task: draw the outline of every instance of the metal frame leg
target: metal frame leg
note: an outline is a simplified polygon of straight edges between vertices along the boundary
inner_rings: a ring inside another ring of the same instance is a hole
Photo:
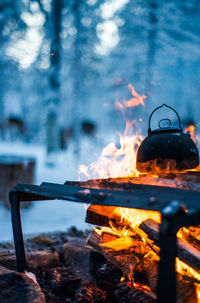
[[[19,272],[24,272],[26,269],[26,261],[25,254],[23,237],[22,230],[20,214],[20,200],[19,193],[17,192],[11,191],[10,194],[11,214],[12,224],[14,240],[16,255],[17,267]]]
[[[176,303],[176,280],[175,261],[177,254],[177,244],[176,235],[180,226],[176,221],[178,215],[184,214],[185,210],[183,205],[177,202],[173,202],[163,210],[162,215],[162,219],[160,227],[159,243],[160,247],[160,259],[158,273],[158,288],[157,292],[158,296],[158,300],[157,303]]]

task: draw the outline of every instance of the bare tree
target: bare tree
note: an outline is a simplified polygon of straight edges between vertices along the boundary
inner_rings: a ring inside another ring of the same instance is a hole
[[[50,153],[54,151],[58,148],[58,109],[60,101],[60,76],[61,54],[61,23],[62,9],[63,5],[62,0],[52,0],[51,19],[52,29],[51,33],[52,33],[51,45],[50,54],[50,61],[51,63],[49,79],[50,89],[50,95],[48,101],[47,124],[47,152]]]

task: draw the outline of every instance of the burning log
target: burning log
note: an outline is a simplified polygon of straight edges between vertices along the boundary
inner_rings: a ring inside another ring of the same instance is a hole
[[[102,303],[106,302],[106,296],[102,289],[101,289],[91,282],[87,284],[80,287],[77,291],[75,297],[75,303],[86,303],[84,302],[91,303],[96,303],[100,302]]]
[[[192,226],[186,229],[184,227],[182,230],[182,235],[184,240],[190,243],[191,243],[192,246],[196,248],[200,251],[200,226],[196,226],[194,227]]]
[[[113,225],[118,227],[118,228],[127,226],[125,228],[131,230],[131,226],[129,226],[129,222],[125,222],[121,220],[121,215],[118,208],[112,207],[99,207],[91,204],[87,210],[86,222],[93,224],[96,224],[100,226],[109,226]],[[195,249],[194,244],[190,244],[185,241],[179,238],[177,242],[178,246],[178,257],[187,264],[193,268],[198,272],[200,272],[200,250],[197,249],[197,244]],[[152,241],[153,240],[158,247],[159,236],[159,223],[158,223],[152,219],[147,219],[140,225],[140,229],[144,231]],[[189,232],[189,237],[193,239],[193,242],[195,242],[195,237],[191,235],[193,233]],[[148,245],[148,239],[147,242]]]
[[[94,205],[90,205],[87,209],[86,217],[85,221],[88,223],[100,226],[105,226],[110,227],[110,220],[119,225],[120,225],[121,217],[121,216],[118,211],[117,213],[117,208],[113,206],[106,206]]]
[[[98,234],[96,230],[93,230],[88,240],[88,244],[90,245],[103,255],[112,263],[121,269],[125,275],[129,275],[132,269],[134,269],[139,263],[143,263],[142,257],[150,252],[150,247],[149,249],[148,245],[143,245],[140,239],[136,237],[130,237],[126,236],[122,238],[112,235],[113,240],[109,242],[101,242],[104,237],[104,232],[102,235]],[[109,248],[109,244],[111,245],[115,245],[116,250]],[[138,246],[139,248],[138,252],[137,250]]]
[[[152,253],[150,247],[139,239],[138,235],[129,237],[127,236],[122,239],[117,236],[112,235],[113,240],[107,243],[103,242],[105,238],[104,235],[104,231],[101,236],[95,229],[91,234],[88,240],[88,244],[90,245],[103,255],[107,260],[116,266],[121,269],[125,276],[128,277],[132,276],[133,280],[139,272],[145,272],[148,278],[149,283],[150,291],[146,291],[146,286],[139,283],[140,287],[140,292],[144,293],[146,298],[155,298],[155,292],[157,291],[158,269],[158,257],[152,257]],[[178,297],[177,302],[180,303],[185,302],[189,303],[190,302],[194,303],[196,299],[195,294],[195,288],[193,283],[184,280],[180,274],[177,274],[177,287]],[[130,242],[128,248],[126,243],[124,242],[120,245],[127,247],[123,250],[119,245],[116,250],[110,247],[118,241],[125,241],[126,237]],[[194,301],[189,301],[189,299],[192,294],[194,295]],[[133,288],[137,287],[138,284],[133,282]],[[139,248],[138,250],[135,248]]]
[[[193,268],[199,273],[200,273],[200,251],[195,248],[191,245],[183,240],[179,238],[177,238],[178,257],[187,264]],[[149,237],[150,238],[156,242],[154,243],[158,243],[159,239],[159,223],[151,219],[148,219],[141,224],[140,227]]]
[[[127,277],[131,274],[133,274],[133,270],[137,267],[142,267],[143,259],[144,255],[150,252],[150,248],[146,245],[146,249],[143,249],[143,251],[136,251],[135,247],[139,247],[138,244],[138,240],[134,239],[133,237],[129,237],[125,237],[122,239],[116,236],[112,235],[115,239],[109,242],[104,246],[105,242],[103,244],[101,239],[105,239],[103,235],[98,234],[94,229],[88,240],[88,244],[92,246],[94,248],[99,252],[105,256],[108,261],[118,267]],[[117,251],[110,249],[107,246],[111,243],[115,242],[115,247],[118,240],[122,242],[120,247],[118,243]],[[151,298],[155,298],[155,294],[154,293],[150,291],[147,295],[147,297]],[[128,238],[129,243],[127,248],[127,242],[126,244],[124,243],[125,239],[126,238]],[[143,290],[142,288],[142,284],[140,287],[140,291],[143,292],[145,291],[145,286]],[[127,249],[122,249],[122,246],[125,244],[126,248]]]
[[[133,288],[135,287],[130,288],[127,284],[128,283],[120,283],[114,293],[117,303],[138,302],[136,303],[151,303],[155,302],[155,298],[149,296],[148,292],[145,292],[139,289]]]

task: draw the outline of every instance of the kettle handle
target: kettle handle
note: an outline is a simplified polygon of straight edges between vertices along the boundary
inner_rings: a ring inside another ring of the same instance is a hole
[[[170,106],[169,106],[165,104],[162,105],[154,109],[149,118],[148,129],[148,135],[151,135],[151,129],[150,125],[152,116],[156,110],[160,109],[160,108],[164,107],[164,106],[169,108],[175,112],[178,118],[179,124],[179,128],[182,130],[180,117],[179,116],[175,109]]]

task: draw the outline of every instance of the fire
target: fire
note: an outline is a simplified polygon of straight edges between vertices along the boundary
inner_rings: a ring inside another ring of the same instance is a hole
[[[139,95],[139,94],[131,84],[128,84],[128,88],[131,90],[132,98],[128,100],[123,102],[123,103],[118,102],[117,100],[116,105],[119,109],[120,109],[124,111],[127,108],[140,106],[139,105],[145,106],[144,101],[144,99],[147,97],[144,95]]]
[[[144,138],[140,133],[139,124],[136,119],[131,119],[125,118],[126,122],[126,127],[123,135],[119,134],[120,143],[120,147],[116,147],[115,143],[113,142],[107,145],[103,150],[98,160],[87,167],[83,165],[80,166],[79,172],[87,177],[89,176],[95,178],[102,178],[124,176],[139,176],[139,173],[136,168],[136,156],[138,148]],[[125,116],[125,109],[130,107],[134,108],[140,105],[145,106],[144,101],[146,97],[145,95],[139,95],[131,84],[127,85],[131,91],[133,97],[129,100],[121,103],[118,100],[116,103],[116,107],[120,109],[123,115]],[[133,133],[133,130],[137,130],[134,135],[127,135]],[[141,121],[141,118],[138,119]]]
[[[189,125],[189,126],[185,128],[185,132],[190,134],[190,135],[192,139],[197,145],[198,147],[198,136],[196,134],[195,130],[195,126],[193,125]]]
[[[139,176],[139,173],[136,168],[136,155],[137,149],[143,139],[142,135],[124,136],[120,136],[120,146],[118,149],[115,144],[116,143],[111,143],[106,146],[103,150],[98,160],[87,167],[82,165],[79,170],[81,174],[85,174],[88,178],[88,176],[105,178],[109,177],[128,176]]]
[[[140,117],[139,122],[135,119],[126,119],[126,127],[123,135],[120,135],[120,147],[117,147],[114,142],[107,145],[103,150],[98,160],[87,167],[83,165],[80,168],[80,172],[91,178],[107,178],[124,177],[124,182],[126,182],[126,177],[135,177],[135,183],[152,184],[167,186],[177,186],[176,182],[170,180],[164,183],[163,183],[162,179],[158,178],[160,171],[155,169],[155,175],[151,175],[143,177],[136,169],[136,156],[138,147],[144,138],[142,136],[139,127]],[[159,223],[161,222],[161,214],[158,212],[124,208],[115,208],[115,212],[120,216],[122,225],[124,227],[115,226],[112,220],[110,220],[110,227],[95,228],[95,231],[100,235],[107,233],[114,236],[112,240],[99,244],[105,249],[109,249],[117,251],[122,250],[138,249],[143,250],[142,243],[151,247],[153,246],[147,235],[139,227],[141,223],[150,218]],[[200,303],[200,274],[180,260],[176,257],[176,271],[189,280],[195,283],[198,300],[198,303]],[[116,106],[122,113],[125,117],[127,108],[134,108],[140,106],[145,106],[145,95],[140,95],[130,83],[128,86],[132,94],[132,98],[126,101],[121,102],[117,101]],[[141,285],[135,282],[132,273],[133,275],[134,268],[130,268],[129,279],[128,285],[144,291],[149,292],[153,297],[155,295],[148,286]],[[144,260],[159,262],[159,255],[152,249],[151,253],[146,253],[144,248]],[[195,143],[199,139],[195,133],[195,127],[191,125],[184,130],[189,132]],[[179,238],[184,239],[184,235],[188,233],[188,228],[182,228],[177,235]],[[134,238],[135,234],[140,235],[139,243]],[[123,276],[120,281],[126,281]],[[200,170],[198,168],[194,170]]]
[[[198,273],[193,269],[189,266],[187,265],[178,258],[176,258],[176,271],[184,276],[188,281],[192,280],[197,283],[195,283],[196,288],[196,292],[198,300],[197,303],[199,303],[200,301],[200,274]]]

